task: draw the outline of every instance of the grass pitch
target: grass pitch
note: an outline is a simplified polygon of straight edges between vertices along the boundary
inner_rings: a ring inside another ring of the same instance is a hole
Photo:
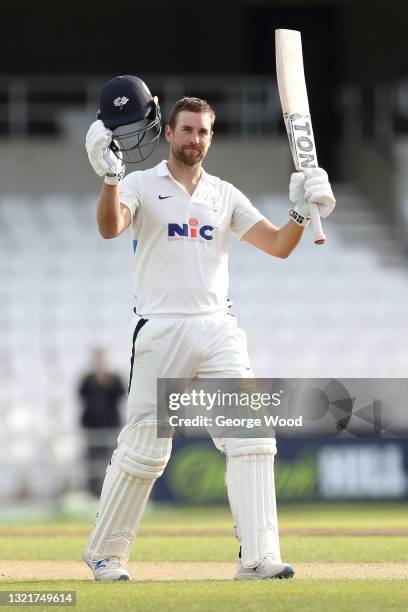
[[[92,527],[92,523],[59,521],[38,524],[0,526],[0,590],[76,590],[78,610],[116,611],[127,610],[150,611],[195,610],[199,611],[248,610],[347,612],[406,611],[408,606],[408,514],[406,505],[386,504],[324,504],[280,507],[281,546],[283,559],[295,565],[296,577],[288,581],[233,582],[234,561],[237,551],[230,514],[227,510],[154,508],[147,512],[132,554],[130,565],[133,581],[129,583],[96,584],[91,579],[90,572],[80,560],[87,536]]]

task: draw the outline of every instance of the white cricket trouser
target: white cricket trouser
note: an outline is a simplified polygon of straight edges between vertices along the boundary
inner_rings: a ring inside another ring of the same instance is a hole
[[[131,370],[131,381],[128,402],[128,424],[137,415],[156,412],[157,396],[157,378],[232,378],[253,377],[248,355],[245,332],[238,327],[236,317],[225,313],[216,315],[169,318],[150,318],[144,323],[145,319],[135,316],[134,337]]]
[[[126,562],[146,503],[155,479],[161,475],[170,456],[172,440],[157,439],[155,427],[157,422],[157,378],[248,378],[253,377],[248,355],[245,332],[238,327],[236,317],[224,313],[204,316],[154,317],[144,319],[135,314],[127,415],[127,423],[118,437],[118,444],[104,482],[97,522],[84,554],[94,562],[110,556],[117,556]],[[228,455],[226,481],[231,508],[242,549],[242,564],[247,567],[255,567],[267,553],[280,562],[273,469],[273,462],[276,451],[275,438],[243,442],[233,439],[213,439],[217,447]]]

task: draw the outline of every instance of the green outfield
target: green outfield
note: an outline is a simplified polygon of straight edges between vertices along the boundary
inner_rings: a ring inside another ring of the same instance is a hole
[[[90,572],[80,560],[87,534],[92,526],[91,522],[60,520],[45,523],[0,525],[0,590],[76,590],[78,610],[156,610],[219,610],[330,611],[370,612],[408,609],[408,514],[406,504],[357,504],[298,505],[280,508],[281,545],[283,558],[295,566],[296,578],[288,581],[232,582],[237,548],[229,512],[215,508],[197,509],[149,508],[131,557],[130,568],[133,579],[131,583],[95,584],[91,579]]]

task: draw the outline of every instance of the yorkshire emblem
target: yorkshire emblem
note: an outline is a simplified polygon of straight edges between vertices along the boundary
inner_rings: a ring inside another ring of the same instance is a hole
[[[118,97],[115,99],[113,103],[115,107],[120,107],[120,110],[122,110],[123,105],[127,104],[127,103],[129,100],[130,99],[125,96],[121,97]]]

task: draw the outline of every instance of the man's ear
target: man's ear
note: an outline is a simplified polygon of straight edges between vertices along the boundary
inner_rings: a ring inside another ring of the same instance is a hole
[[[169,124],[166,124],[165,127],[165,135],[166,141],[170,143],[171,136],[172,132],[171,128]]]

